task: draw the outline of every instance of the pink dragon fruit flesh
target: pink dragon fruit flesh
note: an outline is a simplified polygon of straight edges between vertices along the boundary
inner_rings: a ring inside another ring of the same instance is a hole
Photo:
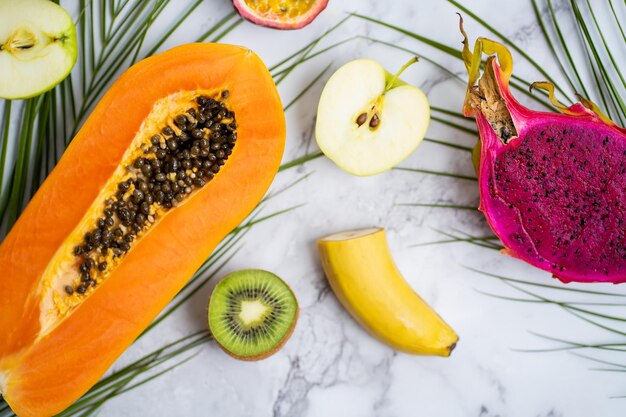
[[[461,31],[464,36],[463,56],[469,75],[468,88],[463,110],[465,116],[475,116],[480,136],[480,158],[478,165],[480,208],[491,228],[505,246],[504,252],[551,273],[562,282],[605,282],[620,283],[626,281],[626,129],[616,126],[587,99],[568,108],[555,101],[553,88],[548,82],[536,83],[532,86],[548,90],[551,102],[563,113],[538,112],[524,107],[510,94],[509,81],[512,71],[512,56],[502,44],[482,38],[478,38],[472,54],[461,22]],[[482,76],[479,72],[482,53],[489,55]]]

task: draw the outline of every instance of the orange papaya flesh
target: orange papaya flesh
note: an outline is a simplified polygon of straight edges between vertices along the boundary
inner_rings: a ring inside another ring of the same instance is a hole
[[[0,246],[0,393],[19,416],[49,416],[64,410],[89,389],[178,292],[217,245],[256,206],[269,187],[279,167],[285,142],[285,122],[280,100],[273,81],[263,62],[247,48],[217,44],[187,44],[139,62],[122,75],[104,96]],[[161,177],[142,171],[137,160],[152,164],[161,149]],[[214,155],[221,149],[223,158],[212,159],[213,164],[222,163],[214,173],[204,161],[211,159],[203,149]],[[187,167],[172,168],[174,158],[182,165],[184,149],[191,153]],[[163,201],[157,203],[154,188],[165,189],[164,183],[170,184]],[[120,205],[132,203],[130,221],[120,213]],[[105,210],[110,210],[111,227],[99,221],[108,220]],[[175,149],[170,149],[168,139],[177,140]],[[105,240],[116,228],[122,231]],[[193,176],[191,184],[181,180]],[[214,142],[224,146],[211,148]]]

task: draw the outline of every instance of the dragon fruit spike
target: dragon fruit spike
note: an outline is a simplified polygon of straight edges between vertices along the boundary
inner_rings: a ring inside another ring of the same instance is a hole
[[[626,130],[614,124],[590,101],[584,99],[568,108],[555,100],[553,86],[547,82],[535,83],[533,87],[547,90],[551,101],[562,113],[539,112],[523,107],[512,95],[508,85],[513,67],[512,55],[504,45],[479,37],[471,53],[461,20],[460,28],[464,38],[463,57],[469,76],[468,88],[463,108],[464,115],[475,117],[480,135],[480,157],[478,164],[480,208],[491,228],[505,246],[505,253],[551,273],[562,282],[607,282],[620,283],[626,281]],[[481,76],[480,65],[483,52],[489,54]]]

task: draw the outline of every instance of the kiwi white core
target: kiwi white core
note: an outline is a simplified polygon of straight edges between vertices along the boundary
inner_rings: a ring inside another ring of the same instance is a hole
[[[260,321],[265,315],[269,309],[268,307],[258,300],[252,301],[241,301],[241,310],[239,314],[240,319],[244,325],[249,326],[255,323]]]

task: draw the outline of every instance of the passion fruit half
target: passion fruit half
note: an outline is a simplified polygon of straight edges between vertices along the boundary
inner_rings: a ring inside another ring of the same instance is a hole
[[[312,22],[327,6],[329,0],[233,0],[233,4],[241,16],[250,21],[256,24],[268,27],[285,30],[302,28]]]

